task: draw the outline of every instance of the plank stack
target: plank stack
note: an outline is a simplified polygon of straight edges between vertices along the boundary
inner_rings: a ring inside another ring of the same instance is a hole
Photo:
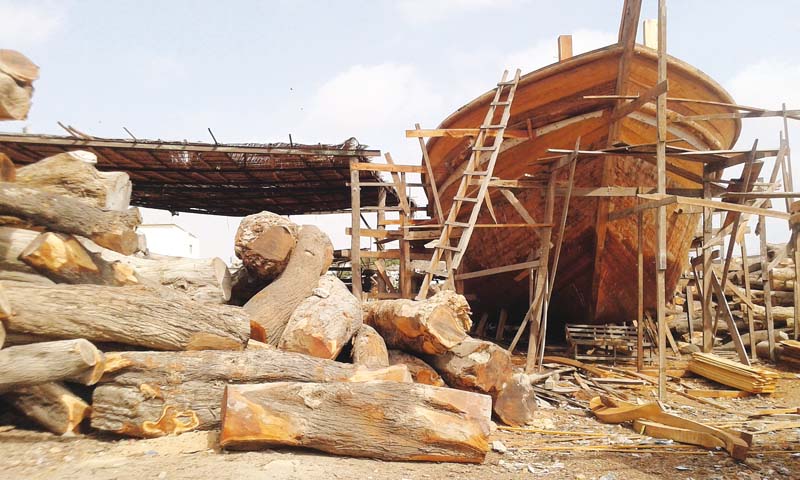
[[[795,340],[784,340],[780,342],[780,352],[779,361],[796,369],[796,368],[800,367],[800,342]]]
[[[753,393],[774,393],[777,386],[778,374],[769,370],[757,367],[749,367],[737,362],[722,358],[713,354],[701,353],[693,353],[689,366],[689,370],[696,374],[722,384]]]

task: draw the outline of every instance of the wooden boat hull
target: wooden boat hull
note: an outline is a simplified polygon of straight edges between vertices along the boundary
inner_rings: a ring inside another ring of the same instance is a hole
[[[549,156],[548,148],[573,149],[578,136],[582,149],[599,149],[609,147],[609,116],[614,100],[583,99],[584,95],[614,95],[621,47],[614,45],[551,65],[521,77],[509,123],[509,129],[529,129],[536,134],[530,139],[506,138],[493,175],[502,179],[515,179],[543,172],[546,167],[535,160]],[[637,224],[635,214],[609,223],[607,213],[636,205],[637,199],[628,197],[576,197],[570,204],[565,235],[549,313],[564,322],[620,322],[635,319],[637,306]],[[526,261],[539,248],[537,233],[531,228],[475,229],[460,272],[468,272]],[[656,187],[656,167],[634,157],[580,157],[576,167],[574,187]],[[444,211],[448,211],[469,151],[469,139],[443,137],[430,139],[428,148]],[[694,149],[726,149],[732,147],[741,129],[739,120],[712,120],[669,124],[670,145]],[[464,281],[463,291],[475,294],[484,308],[501,307],[519,310],[528,308],[529,281],[518,272]],[[673,206],[667,208],[668,228],[667,295],[672,293],[687,262],[689,246],[700,219],[700,213],[687,213]],[[672,57],[668,61],[669,97],[685,98],[733,103],[729,95],[709,76]],[[649,104],[620,121],[614,143],[635,145],[655,143],[655,104]],[[638,45],[631,62],[627,94],[639,94],[657,83],[657,59],[655,51]],[[654,215],[651,210],[644,218],[645,308],[655,308]],[[439,128],[475,128],[481,124],[493,92],[488,92],[445,119]],[[668,162],[698,176],[692,180],[668,173],[667,188],[701,189],[697,179],[702,176],[702,163],[668,157]],[[729,112],[724,106],[669,101],[669,117]],[[527,210],[540,223],[544,217],[544,189],[522,189],[514,191]],[[497,190],[490,195],[498,223],[521,223],[521,217]],[[556,197],[555,219],[560,218],[564,198]],[[494,222],[484,206],[478,223]],[[565,168],[559,180],[567,180]]]

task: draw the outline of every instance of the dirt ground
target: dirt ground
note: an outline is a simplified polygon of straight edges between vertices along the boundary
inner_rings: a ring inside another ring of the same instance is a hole
[[[733,461],[724,451],[713,452],[636,435],[628,425],[605,425],[598,422],[585,410],[564,405],[540,408],[536,422],[524,431],[511,431],[500,428],[491,437],[495,447],[482,465],[391,462],[341,457],[294,449],[265,450],[254,452],[227,452],[218,450],[215,432],[196,432],[156,439],[134,440],[94,435],[64,437],[11,427],[0,427],[0,479],[178,479],[213,480],[349,478],[364,480],[441,479],[445,478],[506,479],[526,478],[627,480],[650,479],[755,479],[800,478],[800,415],[752,416],[758,409],[800,406],[800,381],[796,375],[786,373],[779,383],[778,392],[770,396],[714,400],[728,411],[671,394],[666,404],[672,412],[687,418],[755,433],[749,458],[744,462]],[[618,389],[632,401],[653,401],[653,392],[651,387],[632,386]],[[699,378],[685,378],[680,381],[693,388],[724,388]]]

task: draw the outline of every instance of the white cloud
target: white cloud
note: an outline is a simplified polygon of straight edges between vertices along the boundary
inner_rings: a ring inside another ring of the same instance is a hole
[[[558,54],[557,39],[541,40],[529,48],[512,52],[504,57],[502,67],[512,71],[519,67],[523,74],[543,67],[558,61]],[[582,29],[572,33],[573,45],[573,54],[576,55],[606,46],[617,42],[617,35],[610,32]]]
[[[516,2],[515,0],[401,0],[394,3],[399,12],[409,20],[415,23],[426,23],[433,22],[444,19],[455,14],[474,12],[484,10],[488,8],[500,8],[509,6]]]
[[[44,3],[22,2],[0,2],[0,44],[5,48],[21,48],[45,42],[56,32],[60,29],[64,21],[62,8],[56,4],[48,2]]]

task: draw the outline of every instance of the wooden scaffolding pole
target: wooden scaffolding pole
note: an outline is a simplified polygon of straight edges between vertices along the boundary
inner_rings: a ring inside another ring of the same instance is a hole
[[[643,218],[644,212],[640,210],[637,214],[637,309],[637,358],[636,363],[638,372],[643,369],[644,341],[644,300],[644,277],[643,273],[644,269],[643,252],[644,235],[643,230]]]
[[[355,297],[360,300],[362,299],[362,288],[361,279],[362,275],[360,257],[360,241],[361,237],[360,230],[361,214],[360,203],[360,171],[353,167],[358,163],[358,159],[351,159],[350,163],[351,185],[351,248],[350,252],[352,285],[352,292]]]
[[[656,251],[657,263],[656,292],[657,297],[658,349],[659,360],[658,377],[658,397],[660,401],[664,401],[666,397],[666,332],[665,305],[666,301],[665,286],[665,276],[667,265],[666,240],[666,206],[659,206],[657,210],[657,247]],[[663,92],[657,98],[657,188],[659,194],[666,194],[666,153],[667,131],[667,93]],[[667,81],[666,35],[666,0],[658,0],[658,83],[660,84]]]
[[[765,217],[759,216],[758,232],[760,240],[760,249],[761,273],[763,282],[763,297],[768,335],[769,357],[773,362],[775,359],[775,351],[774,322],[772,312],[771,285],[772,276],[769,267],[769,263],[767,249],[767,243]]]

